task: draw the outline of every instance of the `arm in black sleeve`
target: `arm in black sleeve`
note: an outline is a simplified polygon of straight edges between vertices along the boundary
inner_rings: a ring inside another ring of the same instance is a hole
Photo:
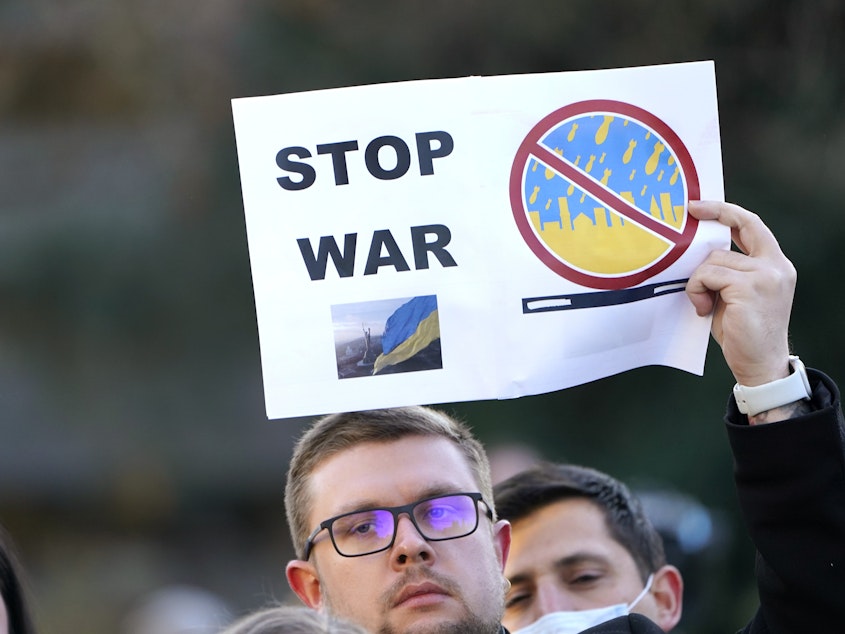
[[[739,500],[746,525],[757,550],[757,578],[760,600],[759,612],[743,631],[749,634],[791,634],[807,632],[845,632],[845,426],[838,389],[831,379],[820,372],[809,370],[812,389],[812,412],[783,421],[749,427],[746,417],[737,410],[732,396],[725,420],[734,459],[734,471]]]

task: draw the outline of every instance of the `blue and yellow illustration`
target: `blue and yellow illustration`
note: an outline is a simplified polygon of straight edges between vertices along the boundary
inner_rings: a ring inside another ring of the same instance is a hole
[[[614,280],[626,280],[620,286],[639,281],[675,259],[691,240],[689,224],[695,220],[685,214],[685,205],[690,196],[689,175],[694,170],[686,152],[673,134],[661,133],[641,120],[656,121],[651,117],[636,117],[629,115],[636,110],[623,104],[614,110],[579,112],[555,120],[547,118],[527,138],[514,165],[515,176],[520,179],[519,201],[514,210],[520,228],[534,250],[548,264],[571,279],[588,285],[614,287]]]

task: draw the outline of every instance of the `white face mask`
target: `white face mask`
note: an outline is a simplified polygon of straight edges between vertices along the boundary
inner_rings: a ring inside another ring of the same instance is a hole
[[[653,581],[653,575],[650,575],[642,592],[629,604],[623,603],[601,608],[575,611],[560,611],[547,614],[529,625],[512,633],[514,634],[577,634],[589,628],[617,617],[627,615],[630,611],[649,591]]]

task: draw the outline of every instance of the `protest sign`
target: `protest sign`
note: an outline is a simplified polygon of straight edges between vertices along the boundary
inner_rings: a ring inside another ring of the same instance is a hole
[[[687,200],[724,198],[714,67],[710,61],[639,68],[415,81],[236,99],[232,102],[259,332],[267,416],[280,418],[380,407],[517,397],[562,389],[641,366],[658,364],[702,374],[711,320],[698,317],[682,291],[687,277],[712,249],[729,247],[729,232],[714,222],[700,223],[686,212]]]

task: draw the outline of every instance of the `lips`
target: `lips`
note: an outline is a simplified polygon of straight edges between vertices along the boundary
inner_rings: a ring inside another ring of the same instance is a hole
[[[394,608],[403,604],[426,603],[430,600],[438,601],[442,597],[448,596],[448,592],[444,588],[437,584],[432,582],[425,582],[423,583],[406,585],[396,596],[394,600]]]

